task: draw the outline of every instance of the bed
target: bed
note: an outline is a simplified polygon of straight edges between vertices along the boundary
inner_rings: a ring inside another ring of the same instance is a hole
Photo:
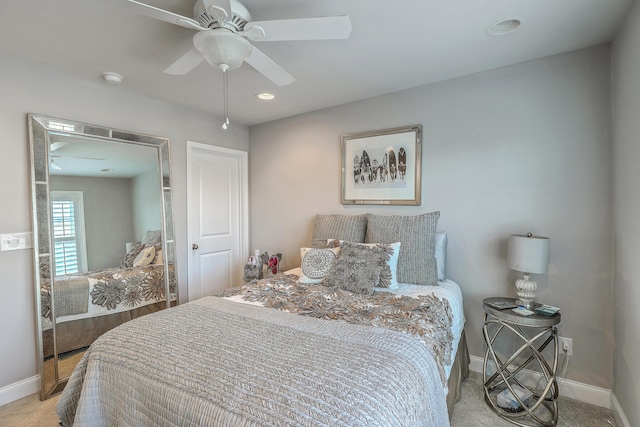
[[[301,248],[301,268],[279,274],[131,321],[103,335],[89,348],[72,374],[56,408],[63,425],[179,425],[260,426],[264,425],[397,426],[448,425],[451,407],[459,397],[460,382],[469,373],[460,287],[453,281],[437,277],[435,254],[435,230],[420,238],[430,240],[430,254],[420,253],[420,259],[432,261],[434,283],[403,283],[411,266],[398,250],[405,244],[405,256],[413,250],[409,236],[397,246],[398,229],[394,230],[393,243],[363,243],[367,236],[352,236],[342,228],[330,227],[330,238],[324,238],[316,216],[312,248]],[[351,284],[358,282],[357,290],[334,286],[342,280]],[[375,224],[368,215],[363,226]],[[309,262],[308,254],[323,255]],[[330,264],[321,260],[329,257],[336,255]]]
[[[41,284],[40,291],[44,358],[52,357],[54,351],[52,325],[54,313],[56,321],[56,348],[59,355],[87,347],[98,337],[107,331],[131,319],[166,308],[165,268],[158,236],[134,246],[124,257],[121,266],[72,275],[56,276],[53,282],[53,292],[55,303],[52,308],[51,278],[48,272],[49,261],[47,256],[40,259]],[[169,300],[176,301],[175,268],[170,262],[168,266],[170,289]],[[151,236],[154,232],[147,232]]]

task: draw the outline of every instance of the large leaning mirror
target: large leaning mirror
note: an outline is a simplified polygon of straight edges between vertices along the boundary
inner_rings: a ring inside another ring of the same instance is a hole
[[[101,334],[133,318],[175,305],[178,301],[175,265],[175,247],[171,203],[171,189],[168,139],[33,114],[28,114],[30,144],[34,243],[36,312],[41,385],[40,397],[44,400],[62,391],[73,369],[87,347]]]

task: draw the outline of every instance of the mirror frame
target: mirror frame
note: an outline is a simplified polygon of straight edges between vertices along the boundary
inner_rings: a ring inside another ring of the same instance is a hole
[[[53,379],[47,377],[44,368],[43,329],[41,318],[41,276],[40,269],[41,263],[49,263],[48,267],[52,272],[52,245],[49,183],[50,185],[49,165],[50,131],[101,140],[148,146],[157,149],[159,171],[158,180],[161,190],[162,225],[161,229],[164,264],[165,291],[167,308],[171,307],[169,264],[173,262],[174,270],[173,277],[177,278],[175,267],[175,247],[170,176],[169,139],[160,137],[120,130],[35,114],[28,114],[28,127],[31,169],[32,214],[35,294],[35,300],[37,335],[37,354],[41,385],[40,398],[44,400],[62,391],[69,377],[60,378],[58,366],[58,356],[56,340],[55,306],[51,303],[53,336],[53,356],[54,360]],[[73,126],[74,131],[61,131],[50,126],[51,122],[67,124]],[[175,301],[178,302],[178,287],[176,282],[175,291]],[[50,293],[53,300],[53,285]]]

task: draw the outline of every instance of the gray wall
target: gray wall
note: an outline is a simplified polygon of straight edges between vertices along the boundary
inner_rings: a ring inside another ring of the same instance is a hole
[[[142,241],[147,231],[156,230],[160,230],[162,222],[162,208],[161,193],[158,170],[154,169],[141,174],[132,179],[132,196],[131,205],[133,206],[134,224],[134,232],[130,241]]]
[[[124,256],[125,250],[125,243],[133,238],[134,226],[133,210],[131,205],[132,191],[132,180],[127,178],[114,178],[55,176],[51,179],[50,190],[83,191],[83,197],[88,271],[119,266]]]
[[[623,29],[615,41],[613,53],[613,86],[614,150],[613,163],[614,169],[615,277],[614,296],[615,332],[614,392],[628,419],[630,426],[640,426],[640,317],[638,306],[640,302],[640,282],[636,268],[640,251],[640,170],[637,163],[640,158],[640,85],[637,80],[640,75],[640,5],[636,1],[630,11]]]
[[[27,125],[27,113],[35,113],[166,137],[171,140],[171,163],[174,191],[173,196],[176,233],[178,282],[182,301],[187,301],[187,235],[186,198],[186,140],[248,151],[248,128],[237,125],[225,132],[218,125],[222,120],[202,113],[177,107],[127,93],[126,79],[120,86],[111,86],[101,80],[101,70],[97,70],[94,80],[85,81],[63,75],[51,69],[41,70],[34,66],[0,57],[0,127],[2,131],[0,142],[3,164],[0,185],[0,200],[10,201],[11,209],[4,205],[0,213],[0,233],[31,231],[31,214]],[[2,291],[0,302],[0,374],[0,389],[37,375],[33,275],[33,258],[31,250],[0,252],[0,284]]]
[[[251,248],[283,252],[289,268],[299,264],[299,248],[309,244],[315,213],[355,214],[365,212],[408,215],[441,210],[439,229],[449,232],[447,275],[461,285],[465,299],[466,329],[471,355],[483,356],[482,323],[482,299],[489,296],[515,294],[516,272],[509,271],[506,261],[506,242],[509,234],[531,232],[551,237],[551,257],[548,275],[536,275],[539,301],[561,307],[563,319],[559,333],[574,340],[574,355],[568,370],[568,379],[606,388],[612,388],[613,340],[612,275],[612,201],[610,69],[610,45],[605,45],[409,90],[252,127],[250,135]],[[340,204],[341,134],[402,126],[422,123],[424,132],[422,185],[422,207],[344,206]]]

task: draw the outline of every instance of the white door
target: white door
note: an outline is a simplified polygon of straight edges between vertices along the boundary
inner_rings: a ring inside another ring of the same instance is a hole
[[[248,252],[248,156],[246,152],[187,141],[187,150],[188,184],[187,189],[188,211],[188,231],[190,247],[188,297],[189,301],[203,297],[242,283],[242,273]]]

